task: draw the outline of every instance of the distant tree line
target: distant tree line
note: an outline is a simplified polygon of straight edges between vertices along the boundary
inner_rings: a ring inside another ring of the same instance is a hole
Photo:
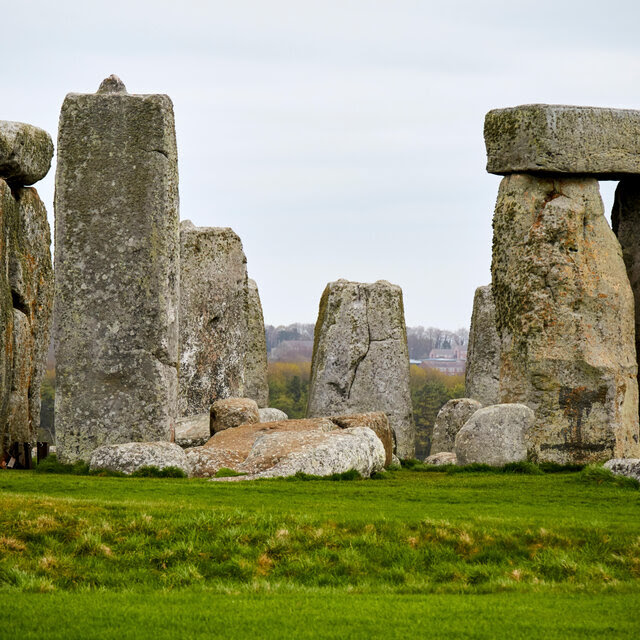
[[[287,326],[278,326],[266,325],[265,330],[268,356],[270,361],[298,361],[310,358],[314,333],[314,324],[295,323]],[[432,327],[407,327],[407,337],[410,360],[422,360],[428,358],[432,349],[449,349],[456,345],[461,346],[467,345],[469,332],[467,328],[461,328],[454,331]]]

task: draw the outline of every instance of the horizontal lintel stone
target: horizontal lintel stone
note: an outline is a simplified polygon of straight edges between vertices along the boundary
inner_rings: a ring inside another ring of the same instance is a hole
[[[557,105],[531,104],[489,111],[485,117],[484,134],[487,153],[487,171],[494,174],[505,175],[513,173],[569,174],[589,175],[602,179],[618,179],[624,176],[640,174],[640,111],[619,109]]]
[[[43,178],[49,172],[54,149],[52,140],[49,134],[42,129],[25,123],[0,120],[0,178],[18,186],[25,186],[33,184]]]

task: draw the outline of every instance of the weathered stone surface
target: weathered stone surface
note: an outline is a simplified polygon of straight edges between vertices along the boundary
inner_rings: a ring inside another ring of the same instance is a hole
[[[237,427],[217,432],[203,447],[198,447],[185,450],[194,466],[194,474],[198,477],[213,477],[221,467],[225,467],[238,471],[242,471],[241,465],[248,456],[256,440],[263,435],[279,432],[286,432],[330,431],[338,429],[337,425],[328,418],[289,420],[267,423],[243,424]]]
[[[636,360],[640,362],[640,178],[627,178],[619,183],[615,193],[615,198],[611,218],[613,231],[617,237],[620,244],[627,273],[634,297],[635,321],[635,338]]]
[[[445,452],[443,451],[429,456],[425,458],[424,463],[430,465],[439,466],[444,465],[457,464],[457,455],[453,452]]]
[[[54,149],[50,135],[45,131],[35,126],[23,123],[0,120],[0,178],[16,186],[24,186],[33,184],[46,176],[50,168]]]
[[[104,444],[173,439],[177,396],[179,263],[177,154],[172,103],[167,95],[128,95],[123,84],[109,81],[109,91],[93,94],[70,94],[65,98],[60,119],[55,205],[56,221],[56,298],[55,327],[57,391],[55,409],[57,452],[61,461],[88,460],[93,450]]]
[[[339,280],[328,285],[322,296],[315,330],[314,347],[307,416],[315,416],[380,411],[386,413],[397,440],[397,455],[401,458],[413,457],[415,449],[415,434],[409,389],[409,363],[401,288],[384,281],[368,284]]]
[[[454,448],[458,464],[481,463],[498,466],[527,459],[528,451],[527,445],[529,434],[534,422],[534,412],[527,406],[520,404],[500,404],[480,409],[473,414],[457,434]]]
[[[355,470],[365,477],[369,477],[372,473],[382,471],[384,467],[385,453],[382,443],[370,428],[356,427],[334,431],[278,432],[261,436],[255,443],[245,462],[241,465],[241,469],[258,477],[285,477],[294,475],[299,472],[307,474],[323,476]]]
[[[488,160],[487,171],[494,174],[526,173],[573,174],[591,175],[603,179],[612,179],[631,174],[640,174],[640,156],[637,151],[640,146],[640,111],[630,110],[559,105],[532,104],[490,111],[485,117],[484,134]]]
[[[400,467],[401,466],[401,462],[399,458],[398,458],[394,453],[392,457],[392,461],[391,465],[394,466]]]
[[[53,295],[53,275],[50,251],[50,235],[46,211],[34,188],[15,187],[11,190],[5,181],[0,180],[0,456],[14,443],[34,442],[40,422],[40,392],[48,345]]]
[[[176,419],[175,436],[175,443],[183,448],[196,447],[204,445],[210,439],[210,414],[206,413],[193,416],[188,416]]]
[[[348,416],[333,416],[329,419],[342,429],[360,427],[365,428],[369,428],[376,434],[383,444],[385,451],[385,460],[384,467],[388,466],[392,463],[393,451],[393,433],[388,419],[385,413],[381,412],[367,412],[369,413],[346,415]]]
[[[211,407],[210,411],[211,421],[211,435],[218,432],[244,424],[260,423],[260,419],[257,404],[254,400],[247,398],[228,398],[215,401]]]
[[[453,449],[456,435],[469,418],[478,410],[482,408],[482,404],[476,400],[468,398],[456,398],[448,401],[440,410],[435,421],[433,431],[430,451],[431,455],[443,452],[451,452]]]
[[[625,458],[621,459],[612,459],[604,463],[604,467],[610,470],[617,475],[622,475],[633,478],[640,481],[640,459],[636,458]]]
[[[544,179],[528,175],[515,174],[502,179],[494,219],[493,274],[492,289],[496,307],[496,323],[501,339],[500,401],[525,403],[535,411],[535,425],[531,434],[532,454],[539,459],[564,463],[606,460],[613,457],[632,457],[638,452],[638,393],[634,330],[634,303],[619,245],[605,219],[597,182],[592,178]]]
[[[267,378],[267,354],[266,339],[263,313],[257,285],[254,280],[248,278],[248,312],[245,371],[244,396],[255,400],[259,407],[268,407],[269,393]]]
[[[496,325],[495,307],[490,285],[476,288],[474,300],[469,339],[465,377],[465,390],[467,397],[474,399],[485,405],[495,404],[499,402],[500,341]]]
[[[288,415],[284,412],[278,409],[274,408],[259,408],[260,422],[266,423],[267,422],[272,422],[286,420],[288,419]]]
[[[177,467],[188,475],[192,475],[192,467],[183,449],[174,443],[166,442],[133,442],[115,445],[104,445],[94,450],[90,459],[90,470],[106,470],[130,474],[143,467],[153,466],[161,469],[169,467]]]
[[[246,260],[240,239],[230,228],[195,227],[190,221],[182,221],[180,229],[180,359],[179,410],[181,415],[191,415],[205,412],[216,399],[245,396],[245,363],[248,340],[248,314],[249,304]]]

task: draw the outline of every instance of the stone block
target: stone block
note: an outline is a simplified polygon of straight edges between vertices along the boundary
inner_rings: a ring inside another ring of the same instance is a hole
[[[50,135],[45,131],[35,126],[23,123],[0,120],[0,178],[15,186],[24,186],[31,185],[45,177],[50,168],[54,148]]]
[[[571,174],[589,175],[601,179],[617,179],[623,176],[640,174],[640,111],[617,109],[560,105],[532,104],[489,111],[485,118],[484,135],[487,153],[487,172],[503,175],[515,173]]]
[[[92,451],[102,445],[144,441],[171,441],[174,436],[177,397],[179,258],[178,170],[173,107],[168,95],[129,95],[117,77],[105,80],[96,94],[68,94],[63,103],[60,119],[55,204],[56,224],[55,255],[55,333],[57,381],[55,416],[58,458],[66,462],[90,458]]]

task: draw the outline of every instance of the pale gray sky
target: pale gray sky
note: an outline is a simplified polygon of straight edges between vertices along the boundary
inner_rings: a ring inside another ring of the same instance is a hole
[[[500,1],[361,0],[103,1],[0,0],[1,119],[25,121],[46,128],[56,140],[59,110],[66,92],[94,92],[103,78],[115,72],[133,93],[168,93],[174,102],[179,152],[181,216],[201,226],[231,226],[243,239],[250,275],[259,283],[266,323],[315,322],[319,298],[326,283],[339,278],[366,281],[385,279],[403,286],[407,323],[455,328],[468,325],[474,288],[490,281],[491,220],[499,178],[486,174],[482,129],[485,112],[493,108],[535,102],[640,108],[640,4],[637,0],[504,2]],[[37,185],[53,220],[54,165],[48,177]],[[603,183],[604,204],[609,210],[613,184]]]

